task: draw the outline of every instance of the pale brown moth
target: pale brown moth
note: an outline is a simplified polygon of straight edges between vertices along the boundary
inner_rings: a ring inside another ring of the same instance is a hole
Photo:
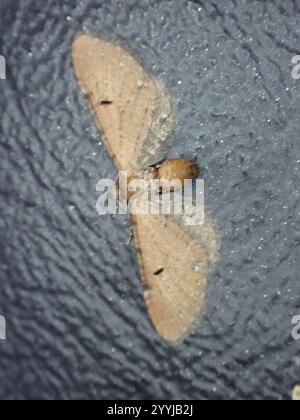
[[[198,167],[194,163],[182,160],[172,160],[155,167],[155,162],[161,161],[163,151],[175,127],[175,118],[170,98],[165,89],[147,73],[135,58],[121,46],[97,37],[82,34],[75,38],[72,50],[74,69],[81,88],[88,98],[108,150],[118,169],[128,173],[129,178],[144,177],[149,168],[154,166],[151,177],[170,179],[195,179],[198,175]],[[208,275],[210,269],[217,259],[219,246],[218,238],[213,220],[207,212],[204,225],[195,226],[185,226],[183,216],[139,215],[133,217],[134,234],[138,250],[142,277],[145,290],[145,299],[152,322],[163,339],[170,344],[180,343],[192,330],[204,309]]]
[[[300,401],[300,385],[296,385],[293,390],[292,393],[292,399],[295,401]]]

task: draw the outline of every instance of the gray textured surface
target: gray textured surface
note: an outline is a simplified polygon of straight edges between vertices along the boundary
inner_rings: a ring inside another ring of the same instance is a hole
[[[291,317],[300,313],[299,278],[299,256],[300,233],[299,208],[300,155],[299,151],[300,81],[292,80],[290,63],[293,55],[300,53],[300,1],[251,1],[247,0],[165,1],[158,0],[90,1],[26,0],[19,2],[1,0],[0,52],[7,57],[8,80],[0,82],[1,125],[0,130],[0,313],[6,317],[8,340],[0,343],[0,398],[7,398],[275,398],[289,398],[294,384],[300,382],[300,343],[291,339]],[[167,348],[156,334],[147,317],[133,244],[125,245],[131,228],[127,218],[98,218],[95,209],[97,181],[102,177],[115,175],[116,171],[102,144],[92,117],[74,79],[70,56],[70,46],[74,34],[84,28],[121,41],[140,57],[147,68],[165,82],[177,102],[179,127],[167,156],[196,157],[205,171],[207,204],[217,220],[222,238],[222,258],[210,280],[207,314],[196,333],[177,349]]]

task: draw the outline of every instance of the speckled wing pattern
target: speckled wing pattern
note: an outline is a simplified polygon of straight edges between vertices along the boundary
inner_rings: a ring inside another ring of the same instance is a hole
[[[198,227],[199,231],[193,235],[173,218],[156,215],[136,215],[134,219],[134,228],[137,245],[140,250],[139,254],[145,291],[145,298],[150,316],[154,325],[164,340],[170,344],[179,344],[193,329],[204,310],[207,287],[207,278],[210,266],[215,261],[218,249],[217,240],[213,226],[210,222]],[[202,235],[209,241],[205,244],[201,244],[197,238]]]
[[[142,176],[149,165],[156,163],[174,127],[175,120],[170,99],[164,89],[150,76],[145,71],[135,58],[120,46],[89,35],[76,36],[73,46],[73,61],[76,75],[83,90],[88,97],[105,140],[109,152],[119,170],[126,170],[130,176]],[[217,247],[212,221],[209,217],[203,228],[189,230],[183,227],[183,223],[180,217],[167,217],[160,215],[135,215],[133,219],[135,237],[139,253],[142,277],[145,289],[145,298],[151,319],[157,330],[167,343],[177,344],[189,333],[203,311],[207,285],[207,278],[209,267],[216,257]]]
[[[72,53],[75,72],[82,88],[88,97],[105,140],[108,150],[116,165],[120,170],[127,171],[130,177],[136,175],[148,166],[157,162],[160,158],[159,153],[172,132],[175,125],[170,99],[164,89],[151,77],[146,73],[136,59],[123,48],[118,45],[111,43],[99,38],[86,35],[78,35],[74,41]]]

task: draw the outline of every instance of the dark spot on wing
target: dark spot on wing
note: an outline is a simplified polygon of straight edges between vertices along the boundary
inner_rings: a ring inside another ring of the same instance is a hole
[[[104,101],[100,101],[100,105],[103,106],[111,105],[114,103],[112,101],[106,100],[102,100]]]

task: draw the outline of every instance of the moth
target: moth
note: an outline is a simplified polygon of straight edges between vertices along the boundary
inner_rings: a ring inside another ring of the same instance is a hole
[[[155,167],[156,175],[168,178],[181,178],[187,175],[191,178],[197,177],[198,169],[193,163],[182,160],[170,160],[158,166],[154,164],[163,160],[163,154],[176,126],[175,112],[166,89],[149,74],[132,54],[119,45],[100,38],[86,34],[79,34],[74,40],[72,48],[72,58],[76,76],[83,92],[87,97],[109,153],[119,171],[127,171],[129,178],[142,178],[150,167]],[[188,226],[183,222],[184,215],[169,216],[148,214],[132,216],[134,235],[138,252],[146,304],[151,320],[161,337],[171,345],[179,344],[193,329],[204,310],[207,287],[207,278],[210,270],[218,258],[219,241],[216,228],[211,216],[206,212],[205,223],[197,226]]]
[[[296,385],[293,389],[292,394],[292,399],[295,401],[300,401],[300,385]]]

